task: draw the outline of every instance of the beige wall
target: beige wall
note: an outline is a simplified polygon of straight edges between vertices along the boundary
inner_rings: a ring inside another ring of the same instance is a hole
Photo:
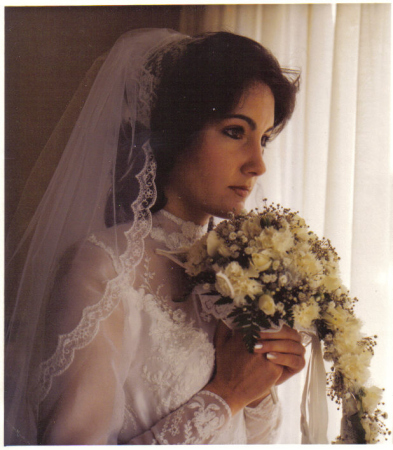
[[[133,28],[154,27],[164,27],[179,29],[181,6],[169,6],[55,7],[5,7],[5,33],[6,55],[5,61],[6,91],[5,103],[6,122],[5,145],[6,167],[6,226],[14,212],[28,175],[35,161],[88,69],[96,58],[109,49],[121,34]],[[199,12],[198,7],[187,6],[191,14]]]

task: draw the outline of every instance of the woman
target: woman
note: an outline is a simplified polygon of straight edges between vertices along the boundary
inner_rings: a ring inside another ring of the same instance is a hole
[[[263,151],[267,142],[282,129],[293,111],[297,83],[285,75],[274,58],[260,45],[248,39],[228,33],[216,33],[190,38],[169,30],[136,30],[121,37],[109,54],[96,79],[48,189],[29,228],[31,240],[19,289],[16,310],[8,334],[9,350],[5,364],[9,368],[6,443],[85,444],[273,443],[279,423],[279,406],[272,401],[269,390],[303,369],[304,351],[299,334],[286,326],[278,333],[264,333],[253,354],[248,354],[237,332],[233,333],[205,312],[195,291],[182,304],[174,302],[187,293],[187,280],[181,268],[157,251],[186,247],[205,232],[211,216],[225,217],[233,210],[240,212],[258,177],[264,173]]]

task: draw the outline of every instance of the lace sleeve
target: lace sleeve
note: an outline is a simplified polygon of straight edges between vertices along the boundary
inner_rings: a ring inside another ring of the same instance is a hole
[[[51,340],[57,342],[57,346],[41,366],[40,383],[40,404],[39,443],[54,445],[118,444],[123,431],[126,397],[124,385],[131,367],[135,364],[135,356],[141,345],[141,314],[135,302],[123,301],[119,286],[124,289],[125,285],[116,272],[111,255],[102,247],[89,242],[72,263],[55,292],[56,301],[63,305],[52,325],[53,330]],[[219,396],[202,390],[176,410],[159,420],[148,430],[130,440],[128,444],[207,444],[230,422],[231,414],[229,407]]]
[[[187,403],[172,413],[165,417],[145,433],[132,439],[128,444],[135,444],[139,445],[154,444],[168,445],[173,444],[209,444],[214,437],[227,425],[231,417],[231,412],[229,407],[223,399],[215,394],[208,391],[202,390],[191,398]]]
[[[247,444],[274,444],[278,438],[279,428],[281,424],[281,409],[280,404],[274,404],[272,400],[271,396],[267,396],[256,408],[245,407],[244,412],[247,434]]]
[[[117,444],[117,438],[124,419],[124,380],[135,349],[139,344],[138,316],[136,314],[132,329],[127,329],[125,318],[129,313],[119,291],[118,275],[114,267],[112,259],[103,249],[90,243],[85,243],[77,249],[77,255],[65,262],[52,294],[53,312],[49,317],[47,337],[48,345],[48,356],[40,366],[36,396],[39,407],[39,443],[55,445],[90,444]],[[123,339],[127,331],[128,340]]]

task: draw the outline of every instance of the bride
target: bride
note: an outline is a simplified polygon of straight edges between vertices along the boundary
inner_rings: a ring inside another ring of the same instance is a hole
[[[7,329],[6,378],[6,444],[183,444],[274,443],[280,422],[280,405],[271,399],[271,388],[286,381],[304,367],[304,350],[299,334],[286,326],[279,333],[263,333],[252,355],[247,352],[240,336],[205,312],[195,291],[182,303],[175,302],[187,292],[187,280],[183,269],[157,251],[184,248],[206,232],[212,217],[224,218],[232,211],[241,211],[259,176],[266,171],[263,159],[265,145],[281,131],[293,112],[298,78],[280,68],[273,55],[254,41],[227,32],[211,33],[191,38],[163,28],[131,31],[120,38],[104,61],[63,153],[62,159],[23,239],[30,242],[15,302],[15,311]]]

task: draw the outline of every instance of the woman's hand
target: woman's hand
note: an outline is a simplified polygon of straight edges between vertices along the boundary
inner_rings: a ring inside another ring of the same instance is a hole
[[[215,337],[216,357],[216,372],[214,377],[208,384],[205,389],[215,393],[220,396],[228,403],[233,415],[243,408],[248,405],[253,406],[267,396],[274,385],[282,383],[303,368],[305,364],[304,357],[305,350],[301,342],[300,335],[294,330],[286,326],[279,332],[271,333],[265,332],[261,333],[261,338],[257,347],[252,355],[247,351],[240,331],[231,332],[223,323],[219,323]]]
[[[305,348],[302,344],[300,334],[295,330],[286,325],[285,324],[279,332],[273,332],[265,331],[260,333],[261,338],[254,349],[254,353],[263,354],[270,361],[283,367],[283,371],[281,376],[275,384],[277,385],[281,384],[303,369],[305,365]]]

